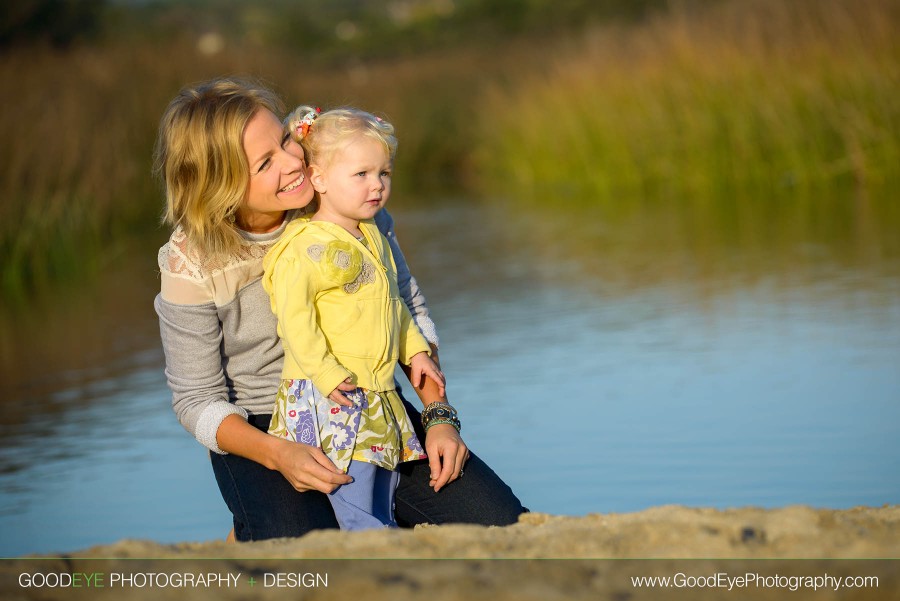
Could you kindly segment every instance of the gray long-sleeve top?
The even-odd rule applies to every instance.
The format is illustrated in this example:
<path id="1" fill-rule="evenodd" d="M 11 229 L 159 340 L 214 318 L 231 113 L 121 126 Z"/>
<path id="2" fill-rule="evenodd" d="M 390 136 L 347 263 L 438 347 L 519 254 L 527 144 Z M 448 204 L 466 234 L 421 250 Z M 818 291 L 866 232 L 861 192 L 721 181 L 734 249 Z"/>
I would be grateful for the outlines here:
<path id="1" fill-rule="evenodd" d="M 278 230 L 260 235 L 244 233 L 245 242 L 240 252 L 224 263 L 210 263 L 193 250 L 183 231 L 177 228 L 159 252 L 161 290 L 154 303 L 159 319 L 162 342 L 166 360 L 165 374 L 172 393 L 173 408 L 181 424 L 202 444 L 214 452 L 223 453 L 216 443 L 216 432 L 226 416 L 271 413 L 280 379 L 284 355 L 276 330 L 276 320 L 261 282 L 263 256 L 284 230 L 287 219 Z M 410 272 L 393 230 L 393 218 L 383 209 L 375 218 L 379 229 L 387 238 L 397 267 L 400 292 L 426 339 L 437 346 L 437 334 L 422 293 Z"/>

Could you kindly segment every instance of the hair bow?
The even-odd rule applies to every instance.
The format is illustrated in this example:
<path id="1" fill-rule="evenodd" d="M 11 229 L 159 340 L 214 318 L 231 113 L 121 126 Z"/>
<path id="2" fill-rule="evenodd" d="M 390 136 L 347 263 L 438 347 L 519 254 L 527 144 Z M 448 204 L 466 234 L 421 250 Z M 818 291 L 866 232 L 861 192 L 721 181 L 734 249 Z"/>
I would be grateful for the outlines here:
<path id="1" fill-rule="evenodd" d="M 320 107 L 315 107 L 315 109 L 309 111 L 300 117 L 291 119 L 289 123 L 289 130 L 298 141 L 306 137 L 312 125 L 321 112 Z"/>

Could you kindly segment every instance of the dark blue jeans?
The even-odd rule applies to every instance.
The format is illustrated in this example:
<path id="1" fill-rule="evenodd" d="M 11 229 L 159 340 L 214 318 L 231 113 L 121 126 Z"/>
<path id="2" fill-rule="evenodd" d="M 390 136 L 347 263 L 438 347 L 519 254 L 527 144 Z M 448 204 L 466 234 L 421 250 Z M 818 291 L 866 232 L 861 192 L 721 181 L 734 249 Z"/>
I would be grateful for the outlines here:
<path id="1" fill-rule="evenodd" d="M 240 542 L 282 537 L 298 537 L 317 529 L 339 528 L 327 496 L 317 491 L 297 492 L 279 473 L 250 460 L 233 455 L 211 454 L 212 466 L 222 495 L 233 516 L 235 535 Z M 486 525 L 506 525 L 514 523 L 525 509 L 509 487 L 472 452 L 465 468 L 465 475 L 436 492 L 429 487 L 430 471 L 427 460 L 403 463 L 399 467 L 400 479 L 395 498 L 395 517 L 401 528 L 423 523 L 439 524 L 462 523 Z M 404 400 L 407 411 L 421 440 L 426 440 L 420 425 L 420 414 L 413 406 Z M 267 431 L 271 415 L 250 416 L 249 422 L 262 431 Z"/>

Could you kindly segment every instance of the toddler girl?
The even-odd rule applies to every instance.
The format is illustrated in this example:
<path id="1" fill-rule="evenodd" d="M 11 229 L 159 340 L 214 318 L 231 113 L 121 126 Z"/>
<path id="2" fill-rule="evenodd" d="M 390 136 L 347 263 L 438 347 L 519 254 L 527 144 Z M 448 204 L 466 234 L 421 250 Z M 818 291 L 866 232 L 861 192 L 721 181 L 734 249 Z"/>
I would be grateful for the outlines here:
<path id="1" fill-rule="evenodd" d="M 305 217 L 293 220 L 265 258 L 263 284 L 269 294 L 286 357 L 269 434 L 321 447 L 338 468 L 345 470 L 355 480 L 336 489 L 329 497 L 341 528 L 351 530 L 396 526 L 393 516 L 393 496 L 399 476 L 394 470 L 398 463 L 423 458 L 424 452 L 393 383 L 397 360 L 410 367 L 410 379 L 415 386 L 426 377 L 435 381 L 444 395 L 444 377 L 430 356 L 431 350 L 399 295 L 396 269 L 389 246 L 372 219 L 390 197 L 392 167 L 397 145 L 391 124 L 357 109 L 339 109 L 321 113 L 318 108 L 300 107 L 287 120 L 289 134 L 303 146 L 316 196 Z"/>

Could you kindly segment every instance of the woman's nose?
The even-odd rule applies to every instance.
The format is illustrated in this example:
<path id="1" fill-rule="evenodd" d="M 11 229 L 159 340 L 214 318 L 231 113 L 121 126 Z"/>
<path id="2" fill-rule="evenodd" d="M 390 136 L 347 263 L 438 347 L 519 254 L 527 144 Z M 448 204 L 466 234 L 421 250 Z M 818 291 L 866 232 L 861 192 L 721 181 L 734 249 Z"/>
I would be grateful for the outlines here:
<path id="1" fill-rule="evenodd" d="M 283 150 L 282 168 L 284 172 L 291 172 L 299 170 L 304 166 L 304 160 L 291 153 Z"/>

